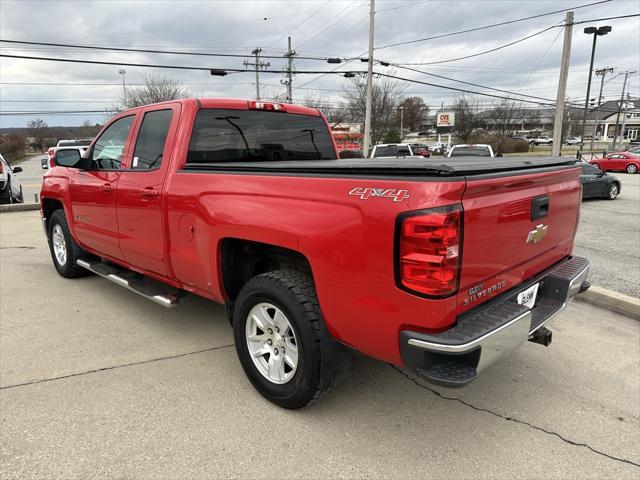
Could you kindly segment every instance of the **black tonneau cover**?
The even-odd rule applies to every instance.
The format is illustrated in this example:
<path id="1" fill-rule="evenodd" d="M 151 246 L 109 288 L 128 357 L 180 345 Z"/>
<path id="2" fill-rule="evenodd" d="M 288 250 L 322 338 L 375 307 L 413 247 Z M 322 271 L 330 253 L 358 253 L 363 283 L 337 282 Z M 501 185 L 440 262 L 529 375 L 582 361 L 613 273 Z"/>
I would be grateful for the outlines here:
<path id="1" fill-rule="evenodd" d="M 229 171 L 283 173 L 302 173 L 317 174 L 324 173 L 339 174 L 406 175 L 410 174 L 423 175 L 453 176 L 496 173 L 500 172 L 575 165 L 576 161 L 573 157 L 476 157 L 471 156 L 454 158 L 440 157 L 425 158 L 421 157 L 350 159 L 320 160 L 288 161 L 232 162 L 202 163 L 186 165 L 185 171 Z"/>

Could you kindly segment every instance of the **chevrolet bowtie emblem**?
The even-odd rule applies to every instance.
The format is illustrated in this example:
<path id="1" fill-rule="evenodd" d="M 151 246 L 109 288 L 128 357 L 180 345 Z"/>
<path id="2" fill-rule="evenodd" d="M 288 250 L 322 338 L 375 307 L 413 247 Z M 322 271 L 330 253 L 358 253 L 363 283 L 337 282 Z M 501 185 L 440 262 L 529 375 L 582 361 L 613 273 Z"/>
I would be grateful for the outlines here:
<path id="1" fill-rule="evenodd" d="M 535 227 L 535 229 L 529 232 L 527 238 L 526 242 L 534 244 L 539 243 L 547 234 L 548 226 L 544 224 L 540 224 Z"/>

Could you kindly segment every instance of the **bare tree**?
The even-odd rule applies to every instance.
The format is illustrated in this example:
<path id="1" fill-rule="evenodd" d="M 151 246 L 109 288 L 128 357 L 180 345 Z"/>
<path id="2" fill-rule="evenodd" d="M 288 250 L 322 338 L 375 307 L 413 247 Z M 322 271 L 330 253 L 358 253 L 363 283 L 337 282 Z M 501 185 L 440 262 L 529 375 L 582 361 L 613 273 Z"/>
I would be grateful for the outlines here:
<path id="1" fill-rule="evenodd" d="M 405 98 L 398 106 L 403 108 L 403 124 L 406 131 L 419 131 L 423 116 L 428 113 L 429 108 L 421 97 L 414 96 Z M 398 112 L 398 116 L 400 116 L 400 112 Z"/>
<path id="2" fill-rule="evenodd" d="M 402 99 L 403 93 L 406 88 L 396 80 L 386 78 L 374 80 L 372 93 L 371 138 L 371 144 L 374 145 L 380 141 L 385 134 L 391 127 L 395 127 L 397 109 Z M 366 82 L 362 79 L 357 79 L 353 81 L 350 89 L 345 89 L 344 92 L 345 103 L 350 113 L 352 120 L 362 122 L 365 116 L 366 102 Z"/>
<path id="3" fill-rule="evenodd" d="M 26 124 L 30 131 L 30 136 L 34 138 L 34 141 L 31 143 L 34 148 L 38 148 L 42 153 L 44 150 L 44 140 L 48 132 L 48 126 L 42 119 L 38 118 L 30 121 Z"/>
<path id="4" fill-rule="evenodd" d="M 120 102 L 125 108 L 129 108 L 176 99 L 192 97 L 192 92 L 187 88 L 182 86 L 180 82 L 163 75 L 153 74 L 144 77 L 144 85 L 139 87 L 127 88 L 126 93 L 121 97 Z"/>
<path id="5" fill-rule="evenodd" d="M 488 130 L 496 133 L 495 139 L 496 147 L 496 154 L 502 154 L 506 143 L 508 142 L 508 135 L 518 130 L 518 126 L 522 124 L 524 120 L 526 112 L 521 103 L 510 100 L 504 99 L 499 102 L 495 103 L 488 113 L 485 117 L 485 124 Z"/>
<path id="6" fill-rule="evenodd" d="M 457 137 L 464 142 L 468 142 L 475 130 L 481 126 L 482 122 L 479 110 L 480 106 L 480 100 L 475 97 L 466 95 L 457 98 L 454 103 L 455 121 L 455 129 Z"/>
<path id="7" fill-rule="evenodd" d="M 323 100 L 321 96 L 314 93 L 310 93 L 304 97 L 300 104 L 310 108 L 314 108 L 320 110 L 326 117 L 329 123 L 333 126 L 345 122 L 349 120 L 349 115 L 347 107 L 341 102 L 333 102 L 329 100 Z"/>

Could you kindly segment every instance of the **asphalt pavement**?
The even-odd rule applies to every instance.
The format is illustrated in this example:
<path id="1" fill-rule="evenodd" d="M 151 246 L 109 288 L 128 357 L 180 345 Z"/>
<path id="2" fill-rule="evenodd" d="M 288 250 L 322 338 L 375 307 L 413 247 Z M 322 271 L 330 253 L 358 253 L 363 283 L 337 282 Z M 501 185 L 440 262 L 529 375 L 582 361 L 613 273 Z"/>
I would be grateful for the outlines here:
<path id="1" fill-rule="evenodd" d="M 640 299 L 640 174 L 617 173 L 611 173 L 621 180 L 621 193 L 616 200 L 592 199 L 585 200 L 582 205 L 580 223 L 575 242 L 574 254 L 589 258 L 591 263 L 590 280 L 593 284 Z"/>
<path id="2" fill-rule="evenodd" d="M 97 276 L 71 280 L 60 278 L 54 270 L 39 223 L 38 211 L 0 214 L 0 473 L 2 478 L 279 478 L 597 478 L 638 479 L 640 470 L 640 323 L 583 303 L 572 303 L 565 314 L 553 320 L 554 342 L 548 347 L 527 343 L 506 360 L 485 371 L 479 379 L 463 390 L 448 390 L 427 385 L 384 363 L 357 356 L 349 374 L 332 393 L 308 408 L 293 412 L 277 408 L 258 395 L 244 376 L 233 349 L 232 332 L 221 306 L 193 296 L 174 309 L 166 310 Z"/>
<path id="3" fill-rule="evenodd" d="M 41 166 L 41 159 L 47 157 L 46 153 L 33 155 L 17 164 L 24 170 L 16 175 L 19 179 L 23 188 L 24 203 L 34 203 L 36 202 L 34 194 L 38 194 L 38 202 L 42 181 L 42 177 L 46 170 L 43 170 Z"/>

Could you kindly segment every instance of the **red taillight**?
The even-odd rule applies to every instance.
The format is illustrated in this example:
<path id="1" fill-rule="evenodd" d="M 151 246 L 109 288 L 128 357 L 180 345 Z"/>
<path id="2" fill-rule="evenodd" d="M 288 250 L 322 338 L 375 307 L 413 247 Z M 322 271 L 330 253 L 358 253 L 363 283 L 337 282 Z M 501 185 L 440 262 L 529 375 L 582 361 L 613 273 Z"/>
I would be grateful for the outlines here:
<path id="1" fill-rule="evenodd" d="M 3 163 L 1 161 L 0 163 L 0 173 L 3 173 L 4 171 Z"/>
<path id="2" fill-rule="evenodd" d="M 49 148 L 47 154 L 48 152 L 49 159 L 53 160 L 54 158 L 55 160 L 55 150 L 53 148 Z"/>
<path id="3" fill-rule="evenodd" d="M 286 112 L 286 109 L 284 105 L 277 103 L 266 102 L 258 101 L 249 101 L 248 103 L 249 109 L 254 110 L 260 110 L 273 111 Z"/>
<path id="4" fill-rule="evenodd" d="M 417 212 L 413 212 L 401 218 L 398 226 L 397 255 L 397 278 L 402 288 L 424 295 L 436 297 L 443 297 L 453 295 L 458 289 L 462 243 L 462 211 L 459 204 Z"/>

